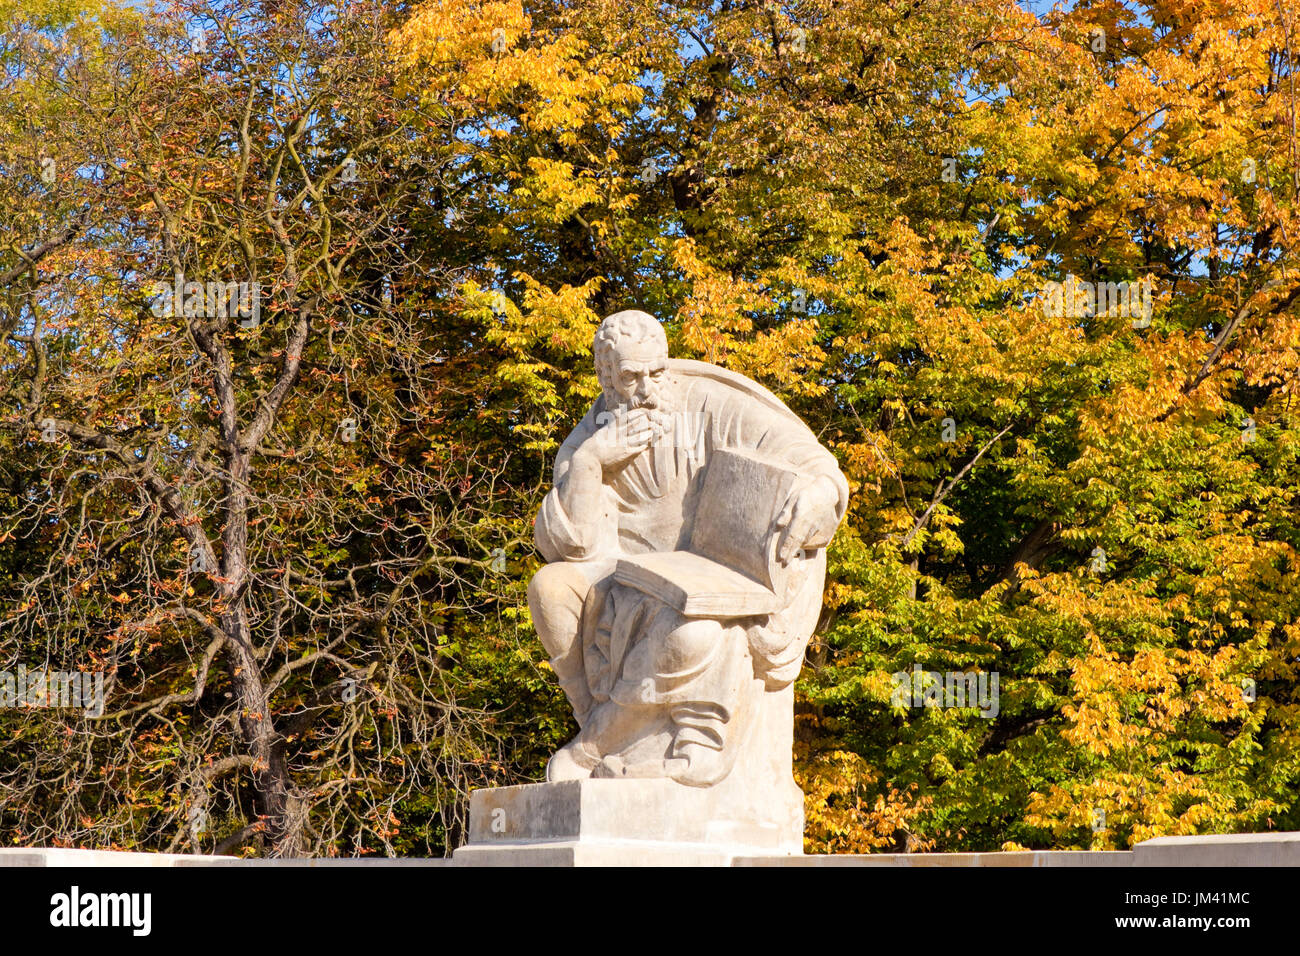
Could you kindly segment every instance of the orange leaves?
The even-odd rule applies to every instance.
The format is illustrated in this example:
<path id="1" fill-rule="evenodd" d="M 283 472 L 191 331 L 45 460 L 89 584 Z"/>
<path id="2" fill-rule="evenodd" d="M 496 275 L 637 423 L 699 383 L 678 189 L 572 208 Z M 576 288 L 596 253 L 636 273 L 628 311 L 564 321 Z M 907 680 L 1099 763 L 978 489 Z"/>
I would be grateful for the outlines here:
<path id="1" fill-rule="evenodd" d="M 697 243 L 684 237 L 672 243 L 671 254 L 674 266 L 683 272 L 690 292 L 677 313 L 677 337 L 686 353 L 768 382 L 793 394 L 813 396 L 826 391 L 809 373 L 821 366 L 825 356 L 818 342 L 819 327 L 815 318 L 798 313 L 789 321 L 775 324 L 770 328 L 756 333 L 751 315 L 768 314 L 789 304 L 755 281 L 744 281 L 713 266 L 700 257 Z"/>
<path id="2" fill-rule="evenodd" d="M 403 81 L 431 104 L 481 105 L 494 111 L 519 94 L 524 97 L 523 121 L 531 131 L 554 130 L 565 145 L 578 145 L 576 130 L 591 122 L 611 123 L 641 97 L 626 66 L 614 58 L 592 57 L 586 43 L 574 34 L 549 35 L 533 32 L 533 24 L 517 0 L 483 3 L 440 0 L 419 5 L 414 16 L 390 36 L 396 53 L 408 70 Z M 510 136 L 508 130 L 498 130 L 497 135 Z"/>
<path id="3" fill-rule="evenodd" d="M 891 786 L 873 796 L 881 777 L 856 753 L 838 750 L 812 753 L 805 745 L 797 745 L 795 777 L 805 796 L 805 853 L 865 853 L 896 849 L 917 853 L 927 849 L 932 843 L 912 833 L 914 821 L 931 803 L 930 797 L 917 797 L 914 786 L 902 791 Z"/>

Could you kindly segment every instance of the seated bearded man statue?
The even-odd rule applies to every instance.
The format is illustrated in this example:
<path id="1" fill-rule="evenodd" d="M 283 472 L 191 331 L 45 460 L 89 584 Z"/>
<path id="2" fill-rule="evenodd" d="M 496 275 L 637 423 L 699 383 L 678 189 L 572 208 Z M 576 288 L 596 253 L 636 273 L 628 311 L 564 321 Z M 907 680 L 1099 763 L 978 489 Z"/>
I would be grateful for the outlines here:
<path id="1" fill-rule="evenodd" d="M 782 799 L 798 794 L 790 770 L 793 729 L 793 684 L 820 613 L 827 546 L 847 507 L 848 486 L 834 459 L 803 422 L 772 394 L 747 378 L 707 363 L 669 359 L 664 328 L 645 312 L 623 311 L 605 318 L 594 339 L 594 360 L 603 393 L 559 449 L 553 484 L 535 520 L 535 544 L 548 563 L 531 579 L 528 595 L 533 622 L 576 717 L 581 732 L 550 759 L 547 780 L 665 777 L 691 787 L 713 787 L 731 775 L 735 787 L 783 787 Z M 759 528 L 752 541 L 744 539 L 745 524 Z"/>

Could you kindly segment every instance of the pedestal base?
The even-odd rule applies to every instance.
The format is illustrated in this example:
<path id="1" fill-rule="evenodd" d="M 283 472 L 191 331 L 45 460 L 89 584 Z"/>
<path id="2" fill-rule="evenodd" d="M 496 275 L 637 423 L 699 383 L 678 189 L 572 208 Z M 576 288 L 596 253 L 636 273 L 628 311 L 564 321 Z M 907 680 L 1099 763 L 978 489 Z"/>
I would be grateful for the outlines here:
<path id="1" fill-rule="evenodd" d="M 466 846 L 454 851 L 454 863 L 459 866 L 547 867 L 687 866 L 732 866 L 737 860 L 749 858 L 753 851 L 727 852 L 721 849 L 630 841 L 626 843 L 570 842 L 559 843 L 517 844 L 494 846 Z"/>
<path id="2" fill-rule="evenodd" d="M 802 834 L 790 827 L 726 818 L 717 788 L 691 788 L 666 779 L 607 780 L 591 779 L 479 790 L 471 795 L 469 843 L 453 853 L 457 865 L 585 866 L 590 865 L 729 865 L 738 858 L 800 855 Z"/>

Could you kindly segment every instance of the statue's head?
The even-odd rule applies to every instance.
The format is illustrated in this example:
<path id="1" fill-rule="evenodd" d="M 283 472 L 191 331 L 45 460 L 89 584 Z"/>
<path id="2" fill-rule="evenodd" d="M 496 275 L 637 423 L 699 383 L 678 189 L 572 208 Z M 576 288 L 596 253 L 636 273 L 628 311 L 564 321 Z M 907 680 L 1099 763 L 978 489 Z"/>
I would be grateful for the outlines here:
<path id="1" fill-rule="evenodd" d="M 642 311 L 628 310 L 613 314 L 604 319 L 596 334 L 593 348 L 596 371 L 604 393 L 606 407 L 613 408 L 617 406 L 659 408 L 665 405 L 670 381 L 667 342 L 662 325 L 652 316 Z"/>

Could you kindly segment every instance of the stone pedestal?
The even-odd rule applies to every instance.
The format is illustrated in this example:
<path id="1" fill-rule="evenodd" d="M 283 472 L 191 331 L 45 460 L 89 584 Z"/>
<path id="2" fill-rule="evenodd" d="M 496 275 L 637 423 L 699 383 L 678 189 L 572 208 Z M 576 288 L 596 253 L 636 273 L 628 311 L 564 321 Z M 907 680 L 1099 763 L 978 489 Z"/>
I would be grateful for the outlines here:
<path id="1" fill-rule="evenodd" d="M 726 781 L 716 788 L 691 788 L 663 778 L 636 780 L 590 779 L 479 790 L 471 795 L 469 843 L 454 852 L 456 864 L 499 866 L 673 865 L 729 865 L 740 858 L 793 856 L 801 853 L 802 814 L 781 826 L 739 819 L 721 809 L 735 806 L 734 795 L 727 795 Z"/>

